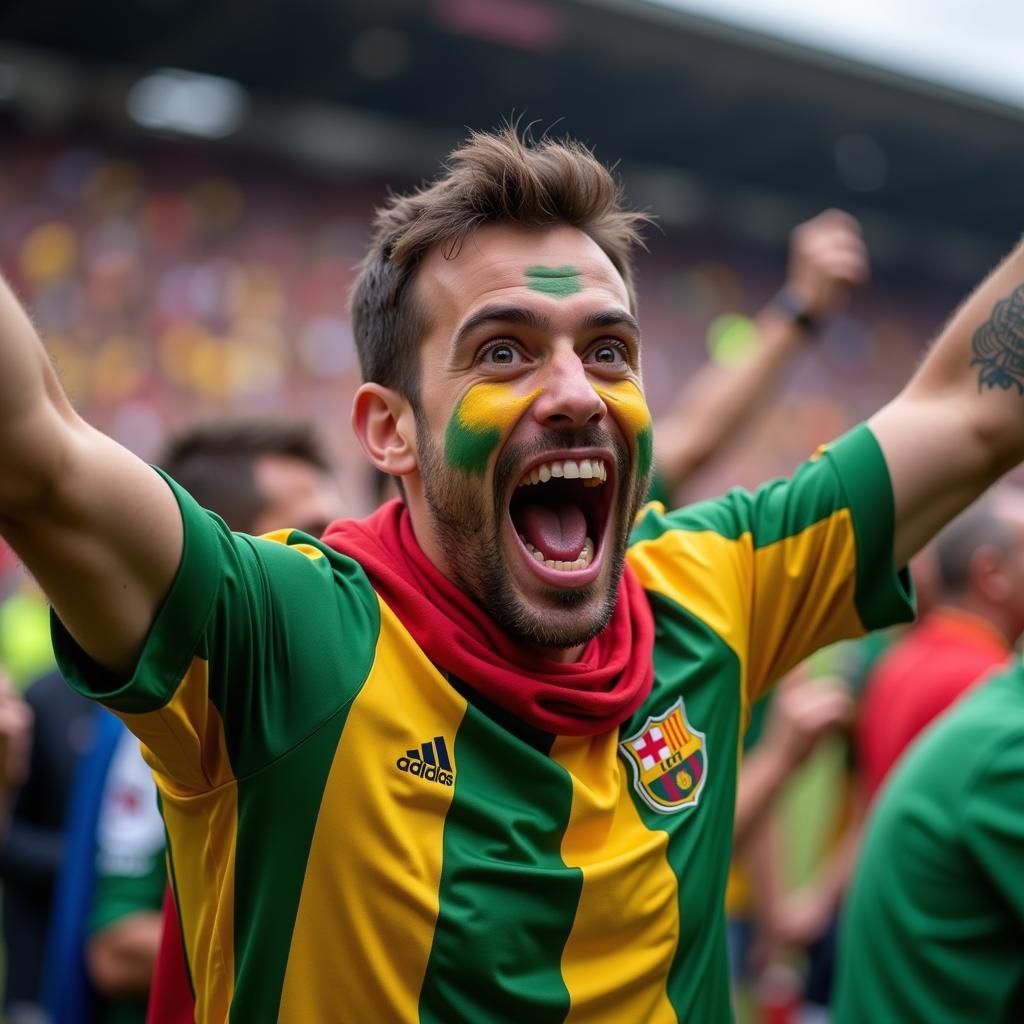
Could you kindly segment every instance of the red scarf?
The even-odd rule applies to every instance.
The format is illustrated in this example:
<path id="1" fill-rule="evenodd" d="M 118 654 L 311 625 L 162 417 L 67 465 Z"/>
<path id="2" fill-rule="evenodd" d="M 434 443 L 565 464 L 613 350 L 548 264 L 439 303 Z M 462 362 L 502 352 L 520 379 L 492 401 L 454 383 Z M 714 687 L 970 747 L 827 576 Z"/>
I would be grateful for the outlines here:
<path id="1" fill-rule="evenodd" d="M 625 567 L 612 620 L 599 635 L 587 643 L 579 661 L 565 664 L 536 654 L 513 641 L 473 600 L 447 579 L 423 552 L 415 538 L 405 504 L 394 499 L 365 520 L 340 520 L 329 526 L 322 542 L 359 562 L 379 595 L 396 615 L 431 661 L 525 722 L 545 732 L 569 736 L 596 735 L 618 727 L 644 702 L 652 687 L 654 623 L 648 599 L 629 566 Z"/>

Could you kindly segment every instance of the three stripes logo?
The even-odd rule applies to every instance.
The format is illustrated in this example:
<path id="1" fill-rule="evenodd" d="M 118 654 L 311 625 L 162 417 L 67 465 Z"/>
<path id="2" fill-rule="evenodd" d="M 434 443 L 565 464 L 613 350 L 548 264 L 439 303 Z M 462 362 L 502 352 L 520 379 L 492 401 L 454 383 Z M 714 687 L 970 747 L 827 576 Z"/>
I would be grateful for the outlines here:
<path id="1" fill-rule="evenodd" d="M 396 760 L 396 765 L 399 770 L 445 786 L 453 786 L 454 774 L 444 738 L 436 735 L 431 742 L 422 743 L 420 749 L 410 749 Z"/>

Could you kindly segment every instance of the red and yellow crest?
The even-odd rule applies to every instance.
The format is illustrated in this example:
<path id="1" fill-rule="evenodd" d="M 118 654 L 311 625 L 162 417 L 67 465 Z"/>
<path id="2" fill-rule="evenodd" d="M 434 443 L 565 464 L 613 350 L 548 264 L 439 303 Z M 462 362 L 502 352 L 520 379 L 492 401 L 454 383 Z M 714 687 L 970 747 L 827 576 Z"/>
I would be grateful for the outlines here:
<path id="1" fill-rule="evenodd" d="M 620 749 L 633 770 L 635 788 L 646 804 L 659 813 L 674 813 L 697 804 L 706 779 L 707 763 L 704 734 L 693 729 L 686 716 L 684 701 L 681 696 L 664 714 L 650 717 L 638 732 L 620 742 Z"/>

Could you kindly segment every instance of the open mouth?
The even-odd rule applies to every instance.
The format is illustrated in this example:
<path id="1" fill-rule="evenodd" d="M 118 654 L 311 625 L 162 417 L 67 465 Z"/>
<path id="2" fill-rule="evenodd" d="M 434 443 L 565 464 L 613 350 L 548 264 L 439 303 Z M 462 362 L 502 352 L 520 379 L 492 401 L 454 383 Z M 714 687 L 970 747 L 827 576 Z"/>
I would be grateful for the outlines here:
<path id="1" fill-rule="evenodd" d="M 549 458 L 525 471 L 512 496 L 509 507 L 509 514 L 514 531 L 524 551 L 541 577 L 550 582 L 585 584 L 596 575 L 603 551 L 612 493 L 612 460 L 603 455 L 583 457 L 577 455 L 572 458 Z"/>

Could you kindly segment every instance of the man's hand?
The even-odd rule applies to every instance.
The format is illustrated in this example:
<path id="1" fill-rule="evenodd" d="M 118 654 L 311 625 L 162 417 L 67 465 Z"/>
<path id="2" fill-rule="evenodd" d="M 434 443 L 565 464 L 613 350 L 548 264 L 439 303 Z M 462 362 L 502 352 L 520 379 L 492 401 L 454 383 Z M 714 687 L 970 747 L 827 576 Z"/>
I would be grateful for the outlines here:
<path id="1" fill-rule="evenodd" d="M 866 283 L 869 278 L 869 264 L 867 251 L 858 222 L 850 214 L 830 208 L 796 227 L 791 233 L 789 260 L 785 290 L 808 316 L 819 322 L 836 315 L 846 304 L 853 289 Z"/>
<path id="2" fill-rule="evenodd" d="M 853 702 L 843 682 L 837 678 L 806 680 L 799 671 L 791 674 L 778 687 L 770 710 L 765 734 L 762 743 L 777 751 L 780 762 L 792 770 L 805 759 L 823 737 L 848 722 L 853 710 Z"/>

